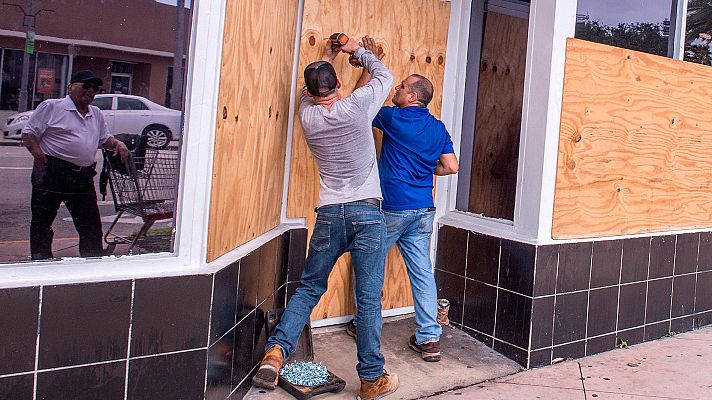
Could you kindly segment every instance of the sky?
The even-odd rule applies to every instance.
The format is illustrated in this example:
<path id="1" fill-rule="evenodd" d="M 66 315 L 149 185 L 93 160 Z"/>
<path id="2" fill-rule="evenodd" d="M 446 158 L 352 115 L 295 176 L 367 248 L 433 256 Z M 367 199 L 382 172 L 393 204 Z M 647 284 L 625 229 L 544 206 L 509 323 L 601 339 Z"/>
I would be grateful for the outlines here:
<path id="1" fill-rule="evenodd" d="M 616 25 L 622 22 L 630 23 L 633 22 L 661 22 L 666 18 L 670 18 L 672 0 L 578 0 L 578 5 L 577 14 L 590 14 L 590 21 L 596 21 L 597 20 L 607 25 Z"/>

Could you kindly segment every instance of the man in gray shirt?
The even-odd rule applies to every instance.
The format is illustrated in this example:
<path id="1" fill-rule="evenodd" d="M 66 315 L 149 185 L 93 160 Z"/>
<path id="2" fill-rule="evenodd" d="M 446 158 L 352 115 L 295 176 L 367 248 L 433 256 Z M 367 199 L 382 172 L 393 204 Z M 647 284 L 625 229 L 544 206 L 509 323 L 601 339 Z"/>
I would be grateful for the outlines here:
<path id="1" fill-rule="evenodd" d="M 274 335 L 268 339 L 265 349 L 266 353 L 253 380 L 255 386 L 274 389 L 284 360 L 294 352 L 299 336 L 313 309 L 327 288 L 328 277 L 337 259 L 345 252 L 350 252 L 353 262 L 357 308 L 356 320 L 358 324 L 357 351 L 358 360 L 357 371 L 362 383 L 358 398 L 362 400 L 381 398 L 396 391 L 398 384 L 398 376 L 384 372 L 384 358 L 380 351 L 381 319 L 381 295 L 384 279 L 385 252 L 383 247 L 386 230 L 383 214 L 379 204 L 382 199 L 375 148 L 371 125 L 373 119 L 388 96 L 394 81 L 390 72 L 374 55 L 350 39 L 344 46 L 326 45 L 322 60 L 308 65 L 303 73 L 306 87 L 301 97 L 299 116 L 307 143 L 316 160 L 320 175 L 320 189 L 316 220 L 300 285 L 290 300 Z M 341 51 L 354 55 L 373 77 L 368 83 L 343 99 L 339 90 L 341 84 L 331 63 Z"/>

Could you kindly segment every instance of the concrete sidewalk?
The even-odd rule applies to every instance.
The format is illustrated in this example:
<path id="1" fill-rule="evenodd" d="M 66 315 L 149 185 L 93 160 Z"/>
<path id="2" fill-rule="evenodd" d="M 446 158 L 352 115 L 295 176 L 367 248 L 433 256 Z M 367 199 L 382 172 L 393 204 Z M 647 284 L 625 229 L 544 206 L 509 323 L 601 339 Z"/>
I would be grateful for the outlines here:
<path id="1" fill-rule="evenodd" d="M 550 400 L 591 399 L 712 399 L 712 327 L 661 339 L 576 360 L 571 360 L 550 366 L 523 372 L 432 397 L 439 400 L 486 399 L 546 399 Z"/>
<path id="2" fill-rule="evenodd" d="M 401 386 L 388 400 L 430 398 L 441 400 L 490 399 L 516 400 L 523 399 L 569 400 L 612 399 L 712 399 L 712 327 L 673 336 L 576 360 L 569 360 L 551 366 L 520 372 L 519 366 L 456 329 L 444 328 L 442 340 L 443 361 L 436 363 L 424 363 L 406 344 L 415 324 L 412 318 L 396 320 L 384 321 L 382 347 L 387 363 L 386 368 L 399 375 Z M 356 361 L 354 340 L 344 333 L 343 327 L 316 329 L 313 335 L 315 358 L 348 383 L 341 393 L 318 395 L 314 399 L 354 399 L 358 393 L 358 379 L 354 369 Z M 267 392 L 253 387 L 244 399 L 259 400 L 294 399 L 280 388 L 272 392 Z"/>

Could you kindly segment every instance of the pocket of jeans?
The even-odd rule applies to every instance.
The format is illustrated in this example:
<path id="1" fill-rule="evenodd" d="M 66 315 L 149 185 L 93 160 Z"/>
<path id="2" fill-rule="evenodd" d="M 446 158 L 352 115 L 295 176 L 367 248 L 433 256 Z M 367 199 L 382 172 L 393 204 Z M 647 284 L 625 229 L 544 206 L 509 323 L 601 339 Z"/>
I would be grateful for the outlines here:
<path id="1" fill-rule="evenodd" d="M 330 221 L 316 220 L 313 234 L 310 241 L 310 247 L 317 251 L 322 251 L 327 249 L 330 245 L 330 229 L 331 223 Z"/>
<path id="2" fill-rule="evenodd" d="M 355 231 L 353 247 L 356 249 L 370 253 L 375 252 L 380 250 L 382 246 L 383 234 L 383 220 L 368 220 L 366 221 L 353 221 L 352 223 Z"/>
<path id="3" fill-rule="evenodd" d="M 420 216 L 418 227 L 418 232 L 422 234 L 432 234 L 433 230 L 433 226 L 435 213 L 434 211 L 428 211 Z"/>
<path id="4" fill-rule="evenodd" d="M 384 211 L 384 216 L 386 224 L 387 233 L 392 233 L 398 231 L 403 223 L 403 215 L 401 214 Z"/>

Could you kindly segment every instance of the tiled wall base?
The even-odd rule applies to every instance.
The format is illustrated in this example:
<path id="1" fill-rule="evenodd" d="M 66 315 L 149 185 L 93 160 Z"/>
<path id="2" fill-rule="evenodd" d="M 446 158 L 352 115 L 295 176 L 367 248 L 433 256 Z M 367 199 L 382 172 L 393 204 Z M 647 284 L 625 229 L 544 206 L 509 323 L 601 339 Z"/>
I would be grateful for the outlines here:
<path id="1" fill-rule="evenodd" d="M 550 364 L 556 358 L 576 358 L 646 341 L 712 324 L 712 232 L 539 246 L 502 239 L 442 225 L 439 232 L 435 275 L 438 285 L 439 296 L 451 300 L 450 319 L 455 325 L 494 349 L 528 368 Z"/>
<path id="2" fill-rule="evenodd" d="M 251 373 L 262 355 L 264 343 L 264 315 L 266 310 L 284 306 L 289 280 L 297 280 L 303 267 L 306 250 L 306 229 L 297 229 L 286 232 L 248 255 L 214 274 L 23 288 L 0 289 L 0 399 L 27 400 L 72 399 L 140 400 L 171 399 L 189 400 L 240 399 L 249 388 Z"/>

